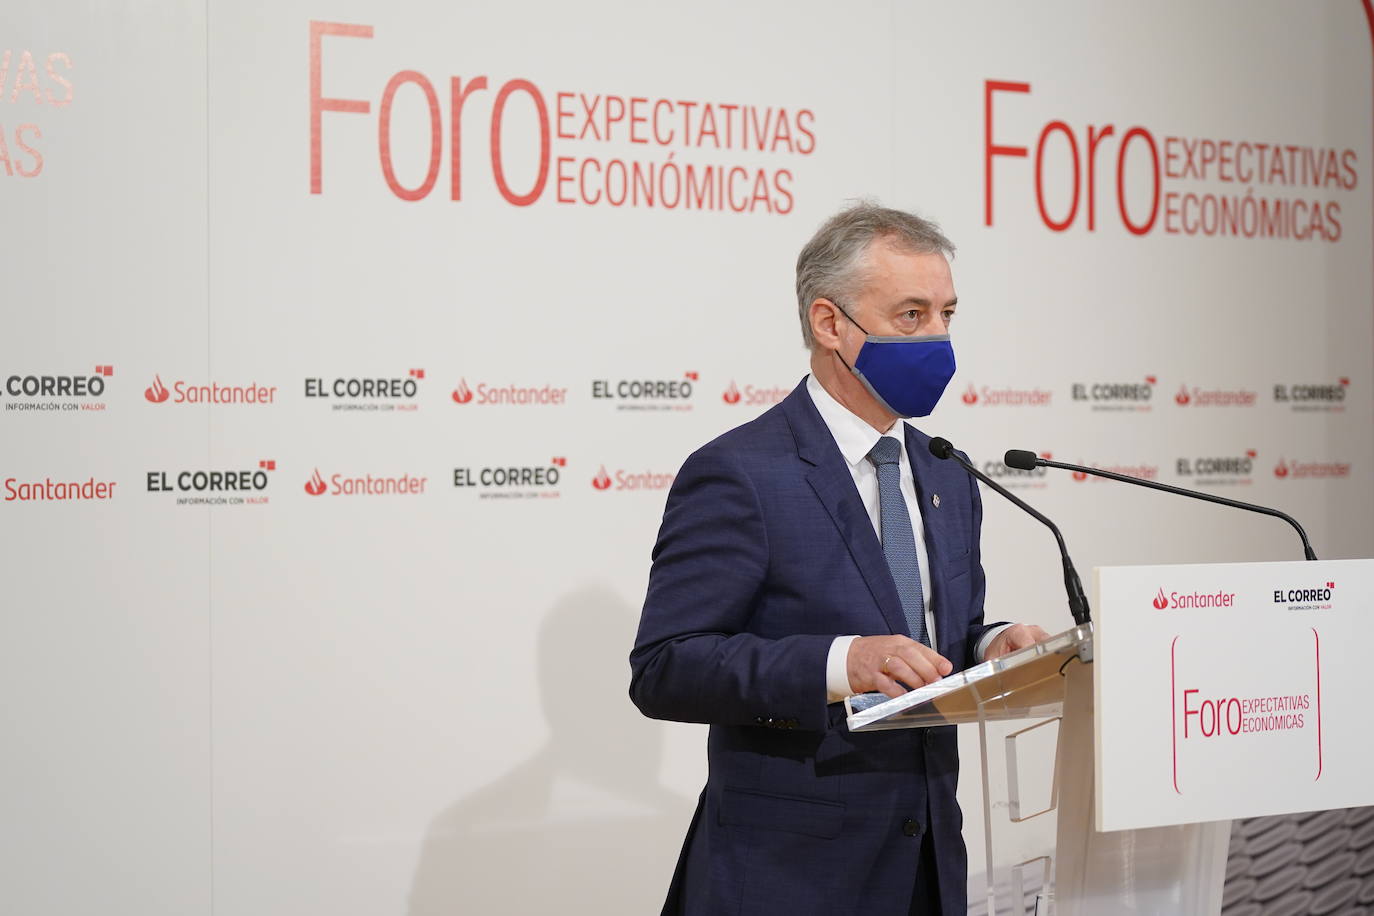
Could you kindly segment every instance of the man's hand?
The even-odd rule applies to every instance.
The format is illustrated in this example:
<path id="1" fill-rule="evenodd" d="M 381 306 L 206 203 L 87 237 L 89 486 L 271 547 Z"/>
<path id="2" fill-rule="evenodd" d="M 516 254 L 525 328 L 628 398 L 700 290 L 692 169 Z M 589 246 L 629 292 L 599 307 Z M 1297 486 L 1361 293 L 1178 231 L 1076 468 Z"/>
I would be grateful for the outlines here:
<path id="1" fill-rule="evenodd" d="M 950 673 L 952 664 L 932 649 L 904 635 L 858 637 L 851 642 L 847 657 L 847 673 L 851 690 L 857 693 L 879 691 L 892 698 L 899 697 L 909 689 L 933 682 Z"/>
<path id="2" fill-rule="evenodd" d="M 1037 625 L 1015 624 L 1008 627 L 996 636 L 986 650 L 985 660 L 991 660 L 1050 638 L 1050 634 Z"/>

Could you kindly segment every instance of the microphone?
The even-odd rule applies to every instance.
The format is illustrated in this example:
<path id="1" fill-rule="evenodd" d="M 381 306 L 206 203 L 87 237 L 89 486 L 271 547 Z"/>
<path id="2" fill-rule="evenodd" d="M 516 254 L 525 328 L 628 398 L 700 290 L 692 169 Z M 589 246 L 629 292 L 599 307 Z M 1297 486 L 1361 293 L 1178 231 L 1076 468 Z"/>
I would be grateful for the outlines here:
<path id="1" fill-rule="evenodd" d="M 1038 466 L 1051 467 L 1097 476 L 1236 508 L 1271 516 L 1284 520 L 1296 530 L 1301 539 L 1305 558 L 1314 561 L 1318 559 L 1303 528 L 1294 518 L 1279 510 L 1226 498 L 1207 493 L 1164 484 L 1100 469 L 1069 464 L 1042 458 L 1030 451 L 1015 449 L 1005 452 L 1004 463 L 1009 467 L 1021 470 L 1031 470 Z"/>
<path id="2" fill-rule="evenodd" d="M 941 437 L 935 437 L 930 440 L 929 449 L 934 456 L 942 460 L 953 459 L 970 474 L 1048 527 L 1055 536 L 1062 559 L 1064 579 L 1070 613 L 1077 626 L 1090 622 L 1090 609 L 1078 575 L 1069 556 L 1060 530 L 1052 521 L 983 473 L 957 453 L 949 441 Z"/>

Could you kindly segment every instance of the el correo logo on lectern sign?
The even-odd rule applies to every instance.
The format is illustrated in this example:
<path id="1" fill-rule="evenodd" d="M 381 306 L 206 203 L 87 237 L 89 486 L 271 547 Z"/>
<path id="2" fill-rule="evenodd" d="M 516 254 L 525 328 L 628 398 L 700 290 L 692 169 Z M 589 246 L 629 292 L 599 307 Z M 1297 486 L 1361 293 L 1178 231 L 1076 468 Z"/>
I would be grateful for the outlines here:
<path id="1" fill-rule="evenodd" d="M 1374 804 L 1374 781 L 1368 777 L 1374 742 L 1369 729 L 1367 660 L 1361 650 L 1374 624 L 1374 560 L 1099 568 L 1095 573 L 1097 830 L 1117 830 Z"/>

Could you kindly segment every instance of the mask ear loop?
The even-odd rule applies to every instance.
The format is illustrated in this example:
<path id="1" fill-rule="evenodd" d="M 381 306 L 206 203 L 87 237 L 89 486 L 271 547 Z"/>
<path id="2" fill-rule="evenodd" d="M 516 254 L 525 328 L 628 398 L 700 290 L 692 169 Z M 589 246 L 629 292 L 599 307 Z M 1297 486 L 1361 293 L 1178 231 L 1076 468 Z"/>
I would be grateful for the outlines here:
<path id="1" fill-rule="evenodd" d="M 871 336 L 836 300 L 826 297 L 836 308 L 848 320 L 866 336 Z M 837 357 L 845 367 L 851 374 L 854 370 L 844 359 L 837 348 L 835 352 Z"/>

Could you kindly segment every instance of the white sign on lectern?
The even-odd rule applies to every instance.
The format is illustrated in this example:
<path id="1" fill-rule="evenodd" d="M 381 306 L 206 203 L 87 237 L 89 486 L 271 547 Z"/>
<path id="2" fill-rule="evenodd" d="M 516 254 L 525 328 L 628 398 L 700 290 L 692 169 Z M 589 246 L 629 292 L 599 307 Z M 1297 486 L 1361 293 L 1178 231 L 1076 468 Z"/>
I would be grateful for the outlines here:
<path id="1" fill-rule="evenodd" d="M 1117 830 L 1374 804 L 1374 743 L 1367 697 L 1369 656 L 1361 644 L 1374 612 L 1374 560 L 1100 568 L 1094 575 L 1096 618 L 1095 738 L 1097 830 Z"/>

